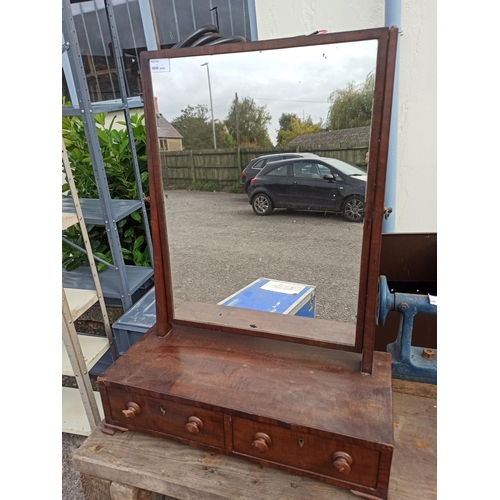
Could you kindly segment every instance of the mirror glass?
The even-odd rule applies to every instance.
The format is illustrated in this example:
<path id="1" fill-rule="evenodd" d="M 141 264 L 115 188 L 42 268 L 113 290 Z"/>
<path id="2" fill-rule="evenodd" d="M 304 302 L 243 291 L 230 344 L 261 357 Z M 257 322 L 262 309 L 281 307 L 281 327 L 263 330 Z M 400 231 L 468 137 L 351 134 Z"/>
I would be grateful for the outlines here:
<path id="1" fill-rule="evenodd" d="M 315 318 L 352 324 L 356 323 L 363 223 L 361 216 L 366 186 L 365 155 L 368 151 L 377 53 L 377 40 L 361 41 L 278 49 L 151 60 L 150 67 L 156 106 L 160 161 L 166 196 L 165 203 L 175 311 L 186 301 L 217 304 L 261 278 L 316 287 Z M 286 162 L 278 164 L 264 158 L 242 176 L 242 172 L 253 159 L 268 154 L 281 154 Z M 270 304 L 269 312 L 280 312 L 278 304 Z M 257 175 L 251 186 L 246 184 Z"/>

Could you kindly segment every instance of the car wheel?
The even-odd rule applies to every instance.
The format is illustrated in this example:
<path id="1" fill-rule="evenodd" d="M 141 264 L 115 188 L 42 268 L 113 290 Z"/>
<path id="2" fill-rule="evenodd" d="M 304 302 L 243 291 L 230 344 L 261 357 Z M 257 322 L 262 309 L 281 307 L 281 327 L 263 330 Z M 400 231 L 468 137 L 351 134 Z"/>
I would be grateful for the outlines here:
<path id="1" fill-rule="evenodd" d="M 363 198 L 358 197 L 352 197 L 345 201 L 343 208 L 343 214 L 346 219 L 352 222 L 362 222 L 364 218 L 365 203 Z"/>
<path id="2" fill-rule="evenodd" d="M 252 207 L 254 211 L 257 215 L 269 215 L 273 210 L 273 205 L 272 201 L 269 196 L 263 193 L 259 193 L 252 200 Z"/>

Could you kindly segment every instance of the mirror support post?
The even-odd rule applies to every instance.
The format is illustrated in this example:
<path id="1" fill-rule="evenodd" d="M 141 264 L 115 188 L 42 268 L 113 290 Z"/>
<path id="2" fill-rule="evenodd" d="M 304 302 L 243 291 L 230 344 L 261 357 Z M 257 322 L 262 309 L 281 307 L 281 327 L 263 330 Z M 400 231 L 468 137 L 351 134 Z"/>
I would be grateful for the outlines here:
<path id="1" fill-rule="evenodd" d="M 375 190 L 374 213 L 368 238 L 369 244 L 369 252 L 366 289 L 368 299 L 364 305 L 364 320 L 361 327 L 363 332 L 362 336 L 363 340 L 361 371 L 366 374 L 372 374 L 375 340 L 375 333 L 377 308 L 378 283 L 380 268 L 380 262 L 382 231 L 382 226 L 384 218 L 384 212 L 383 201 L 385 197 L 385 189 Z M 381 106 L 380 113 L 381 113 L 375 137 L 378 137 L 376 149 L 376 160 L 377 164 L 375 185 L 386 187 L 387 163 L 392 114 L 394 72 L 396 63 L 395 58 L 398 42 L 398 27 L 390 27 L 388 33 L 387 44 L 384 49 L 385 53 L 383 95 L 379 96 Z"/>
<path id="2" fill-rule="evenodd" d="M 156 318 L 156 334 L 160 337 L 165 337 L 171 332 L 174 312 L 172 281 L 169 255 L 168 234 L 166 224 L 164 193 L 162 181 L 162 172 L 159 154 L 156 114 L 154 106 L 154 97 L 151 71 L 145 70 L 142 77 L 145 96 L 149 96 L 144 103 L 145 126 L 147 131 L 146 152 L 148 159 L 148 172 L 149 176 L 151 220 L 153 247 L 153 256 L 155 280 Z M 141 68 L 149 68 L 150 62 L 144 50 L 141 54 Z"/>

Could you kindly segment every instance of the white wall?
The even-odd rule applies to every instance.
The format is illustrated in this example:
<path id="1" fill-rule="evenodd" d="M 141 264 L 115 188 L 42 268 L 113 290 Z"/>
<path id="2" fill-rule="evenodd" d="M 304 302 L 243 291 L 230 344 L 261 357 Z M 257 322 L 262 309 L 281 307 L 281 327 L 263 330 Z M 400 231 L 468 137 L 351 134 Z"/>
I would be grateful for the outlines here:
<path id="1" fill-rule="evenodd" d="M 436 59 L 437 29 L 436 0 L 402 0 L 401 26 L 404 35 L 400 36 L 399 87 L 396 204 L 394 212 L 396 232 L 437 232 L 437 115 L 436 104 L 437 78 Z M 384 26 L 385 0 L 255 0 L 258 36 L 259 40 L 294 36 L 311 33 L 319 29 L 325 29 L 331 32 L 344 31 Z"/>

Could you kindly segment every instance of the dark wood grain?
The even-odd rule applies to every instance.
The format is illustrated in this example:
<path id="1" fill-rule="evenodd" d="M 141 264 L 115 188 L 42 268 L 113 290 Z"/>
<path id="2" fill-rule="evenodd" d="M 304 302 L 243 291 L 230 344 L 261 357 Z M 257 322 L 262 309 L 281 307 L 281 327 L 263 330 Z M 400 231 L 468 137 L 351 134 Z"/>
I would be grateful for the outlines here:
<path id="1" fill-rule="evenodd" d="M 354 346 L 355 338 L 355 325 L 353 324 L 320 319 L 276 314 L 267 312 L 195 302 L 184 302 L 175 309 L 176 316 L 174 323 L 181 326 L 196 326 L 202 323 L 206 329 L 229 331 L 227 332 L 268 338 L 341 350 L 356 351 Z"/>
<path id="2" fill-rule="evenodd" d="M 147 333 L 98 378 L 101 387 L 126 387 L 128 391 L 154 397 L 167 394 L 181 402 L 197 402 L 203 407 L 217 411 L 232 410 L 233 414 L 246 413 L 276 423 L 286 415 L 286 422 L 324 430 L 371 441 L 392 444 L 392 427 L 383 424 L 391 419 L 391 385 L 390 354 L 376 352 L 376 369 L 373 377 L 366 377 L 360 371 L 360 354 L 352 353 L 223 332 L 175 326 L 172 332 L 166 339 L 156 338 L 155 327 Z M 142 418 L 146 418 L 143 412 L 134 419 L 134 426 Z M 112 416 L 115 410 L 113 402 L 109 400 Z M 367 404 L 371 410 L 368 417 Z M 119 421 L 126 424 L 127 418 Z"/>
<path id="3" fill-rule="evenodd" d="M 377 174 L 380 167 L 379 153 L 380 149 L 380 138 L 382 123 L 383 100 L 386 74 L 385 69 L 387 62 L 387 32 L 379 37 L 377 56 L 370 136 L 369 152 L 370 160 L 367 174 L 367 182 L 365 198 L 365 211 L 361 253 L 356 330 L 356 346 L 361 353 L 364 343 L 366 317 L 365 308 L 368 295 L 371 244 L 375 214 L 375 201 L 376 191 L 384 188 L 377 184 Z"/>
<path id="4" fill-rule="evenodd" d="M 376 352 L 372 377 L 364 376 L 360 370 L 361 354 L 219 331 L 174 325 L 171 334 L 165 338 L 158 337 L 154 327 L 98 378 L 99 386 L 110 409 L 106 414 L 106 422 L 217 451 L 335 484 L 383 497 L 389 481 L 388 469 L 381 469 L 378 465 L 391 463 L 393 443 L 390 354 Z M 348 452 L 353 458 L 352 470 L 347 480 L 332 466 L 335 451 Z M 271 437 L 268 455 L 252 453 L 252 443 L 259 431 Z M 191 416 L 201 419 L 203 426 L 197 434 L 191 434 L 185 426 Z M 131 401 L 141 408 L 131 421 L 122 412 Z M 226 443 L 227 434 L 231 435 L 232 447 Z M 304 439 L 303 448 L 299 448 L 298 439 Z"/>
<path id="5" fill-rule="evenodd" d="M 356 484 L 361 484 L 375 489 L 377 485 L 378 466 L 381 452 L 357 445 L 313 435 L 304 432 L 292 431 L 279 426 L 273 426 L 257 422 L 248 423 L 246 419 L 235 418 L 233 426 L 234 444 L 235 453 L 304 470 L 313 470 L 322 475 L 335 477 L 339 481 L 343 481 Z M 348 474 L 341 474 L 333 465 L 333 455 L 339 451 L 347 452 L 353 458 L 352 469 Z M 270 444 L 261 450 L 253 448 L 254 434 L 263 433 L 270 437 Z M 298 444 L 301 439 L 302 447 Z"/>
<path id="6" fill-rule="evenodd" d="M 113 436 L 104 435 L 98 427 L 74 454 L 73 465 L 78 472 L 131 485 L 184 500 L 285 500 L 352 500 L 356 498 L 350 491 L 321 482 L 242 460 L 183 445 L 166 439 L 160 439 L 138 432 L 117 433 Z M 392 500 L 435 500 L 437 496 L 437 478 L 436 399 L 403 393 L 395 393 L 393 398 L 395 446 L 388 496 Z"/>
<path id="7" fill-rule="evenodd" d="M 148 176 L 150 203 L 150 216 L 152 232 L 153 260 L 153 264 L 155 276 L 155 300 L 160 306 L 156 312 L 156 318 L 159 325 L 157 332 L 166 334 L 170 329 L 170 323 L 167 313 L 167 301 L 166 288 L 168 280 L 168 264 L 164 262 L 162 250 L 163 242 L 162 233 L 160 217 L 161 209 L 161 205 L 158 199 L 163 197 L 161 185 L 158 185 L 158 172 L 160 171 L 156 117 L 154 107 L 153 108 L 146 102 L 144 107 L 145 123 L 147 134 L 146 149 L 148 160 Z M 152 80 L 151 75 L 149 71 L 144 71 L 142 79 L 143 88 L 146 95 L 150 94 L 153 95 Z M 150 66 L 148 62 L 141 53 L 141 63 L 142 67 Z"/>
<path id="8" fill-rule="evenodd" d="M 163 397 L 149 397 L 142 394 L 131 394 L 131 390 L 115 389 L 108 392 L 110 402 L 112 407 L 110 419 L 123 425 L 133 425 L 137 428 L 152 429 L 164 434 L 177 436 L 189 440 L 216 446 L 224 442 L 223 413 L 215 412 L 189 405 L 181 404 L 168 400 Z M 131 423 L 122 413 L 122 409 L 132 396 L 135 403 L 141 407 L 141 413 Z M 195 434 L 185 427 L 191 417 L 197 417 L 203 424 Z"/>
<path id="9" fill-rule="evenodd" d="M 171 325 L 174 314 L 172 280 L 170 264 L 168 239 L 164 199 L 164 190 L 162 180 L 157 129 L 157 122 L 154 101 L 154 94 L 151 74 L 149 70 L 149 60 L 146 56 L 146 52 L 141 53 L 142 78 L 145 100 L 144 106 L 145 124 L 147 135 L 146 147 L 148 162 L 148 175 L 150 203 L 152 240 L 153 248 L 153 259 L 155 283 L 156 317 L 158 326 L 157 333 L 161 336 L 168 335 L 171 329 Z"/>
<path id="10" fill-rule="evenodd" d="M 299 36 L 279 39 L 275 39 L 242 43 L 208 46 L 191 47 L 176 49 L 166 49 L 154 51 L 143 52 L 145 59 L 171 58 L 199 56 L 204 56 L 227 53 L 238 53 L 243 52 L 271 50 L 281 48 L 299 47 L 360 41 L 377 39 L 381 39 L 387 35 L 387 28 L 372 28 L 368 29 L 324 34 L 320 36 Z"/>
<path id="11" fill-rule="evenodd" d="M 374 96 L 374 103 L 378 103 L 381 108 L 380 118 L 372 119 L 372 127 L 376 123 L 377 131 L 377 165 L 375 186 L 379 187 L 373 190 L 373 205 L 374 209 L 369 240 L 369 250 L 366 254 L 362 254 L 366 260 L 361 262 L 368 262 L 368 267 L 366 271 L 366 286 L 363 316 L 364 320 L 362 333 L 363 347 L 362 372 L 367 373 L 372 373 L 377 309 L 378 281 L 379 281 L 382 239 L 382 226 L 384 215 L 384 202 L 387 166 L 392 105 L 397 46 L 398 28 L 394 26 L 388 30 L 384 51 L 386 60 L 380 63 L 381 71 L 385 72 L 382 94 Z M 377 72 L 380 66 L 377 61 Z"/>

